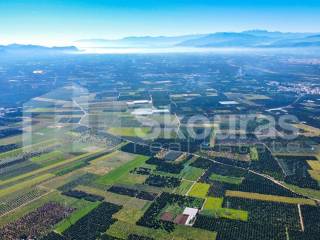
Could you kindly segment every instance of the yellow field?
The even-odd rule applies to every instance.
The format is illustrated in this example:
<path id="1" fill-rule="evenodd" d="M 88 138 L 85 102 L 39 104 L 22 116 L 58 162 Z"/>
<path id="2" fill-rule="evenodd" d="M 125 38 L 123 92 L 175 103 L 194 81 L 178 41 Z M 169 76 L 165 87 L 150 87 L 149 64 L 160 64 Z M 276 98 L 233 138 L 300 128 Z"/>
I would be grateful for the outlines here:
<path id="1" fill-rule="evenodd" d="M 307 161 L 307 162 L 312 169 L 312 170 L 319 171 L 320 171 L 320 161 Z"/>
<path id="2" fill-rule="evenodd" d="M 315 180 L 320 182 L 320 171 L 308 170 L 309 173 L 311 177 Z"/>
<path id="3" fill-rule="evenodd" d="M 188 194 L 188 196 L 196 197 L 201 198 L 205 198 L 207 196 L 207 192 L 209 191 L 210 186 L 209 184 L 201 183 L 196 183 L 192 188 Z"/>
<path id="4" fill-rule="evenodd" d="M 226 196 L 233 197 L 248 199 L 258 200 L 263 201 L 276 202 L 292 204 L 310 205 L 314 206 L 316 205 L 315 201 L 309 199 L 301 198 L 295 198 L 285 197 L 281 196 L 269 195 L 254 193 L 247 192 L 233 191 L 228 191 L 230 190 L 226 191 Z"/>
<path id="5" fill-rule="evenodd" d="M 303 131 L 302 135 L 311 137 L 314 136 L 319 136 L 320 134 L 320 129 L 318 128 L 313 127 L 305 124 L 293 124 L 293 126 Z"/>

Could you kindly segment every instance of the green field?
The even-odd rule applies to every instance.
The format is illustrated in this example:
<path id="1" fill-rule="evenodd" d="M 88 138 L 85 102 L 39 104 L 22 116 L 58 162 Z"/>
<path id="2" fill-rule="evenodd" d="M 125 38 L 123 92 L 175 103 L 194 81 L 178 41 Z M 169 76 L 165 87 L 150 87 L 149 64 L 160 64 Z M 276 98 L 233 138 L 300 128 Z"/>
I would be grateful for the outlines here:
<path id="1" fill-rule="evenodd" d="M 193 181 L 197 181 L 202 175 L 204 171 L 203 170 L 203 169 L 193 167 L 189 166 L 185 167 L 182 173 L 182 178 L 186 179 L 187 180 Z"/>
<path id="2" fill-rule="evenodd" d="M 207 196 L 207 192 L 209 191 L 210 186 L 209 184 L 201 183 L 195 183 L 194 185 L 188 194 L 189 196 L 201 198 L 205 198 Z"/>
<path id="3" fill-rule="evenodd" d="M 182 195 L 185 195 L 189 190 L 193 184 L 193 182 L 185 180 L 182 180 L 180 185 L 179 187 L 175 189 L 174 193 Z"/>
<path id="4" fill-rule="evenodd" d="M 42 166 L 48 166 L 57 162 L 64 160 L 64 154 L 60 151 L 52 151 L 52 152 L 45 154 L 40 155 L 40 156 L 34 157 L 30 160 L 33 162 L 39 164 Z"/>
<path id="5" fill-rule="evenodd" d="M 140 209 L 123 208 L 123 209 L 114 215 L 113 217 L 120 221 L 122 221 L 131 224 L 135 224 L 143 215 L 143 211 L 139 210 Z"/>
<path id="6" fill-rule="evenodd" d="M 112 128 L 108 129 L 108 132 L 113 135 L 119 136 L 134 137 L 138 137 L 143 138 L 147 136 L 151 131 L 151 128 L 142 127 L 134 128 L 122 127 L 118 127 L 120 128 Z"/>
<path id="7" fill-rule="evenodd" d="M 208 197 L 206 200 L 206 201 L 203 208 L 205 210 L 212 210 L 220 208 L 222 208 L 223 200 L 223 198 L 218 198 Z"/>
<path id="8" fill-rule="evenodd" d="M 96 181 L 100 184 L 109 185 L 110 185 L 115 183 L 120 180 L 121 180 L 121 178 L 126 176 L 132 170 L 144 164 L 149 157 L 141 155 L 138 155 L 135 159 L 113 170 L 104 176 L 103 176 Z"/>
<path id="9" fill-rule="evenodd" d="M 228 176 L 224 176 L 216 174 L 212 174 L 210 177 L 211 180 L 220 182 L 232 184 L 239 185 L 242 183 L 243 179 L 244 178 L 240 178 Z"/>
<path id="10" fill-rule="evenodd" d="M 44 174 L 46 175 L 41 175 L 37 177 L 31 179 L 17 184 L 4 189 L 0 191 L 0 198 L 7 195 L 17 191 L 32 187 L 54 176 L 53 174 Z"/>
<path id="11" fill-rule="evenodd" d="M 233 209 L 226 208 L 222 208 L 223 200 L 223 198 L 216 198 L 208 197 L 205 203 L 201 212 L 202 214 L 219 218 L 223 218 L 235 220 L 248 221 L 249 214 L 245 211 Z"/>
<path id="12" fill-rule="evenodd" d="M 143 184 L 147 178 L 147 176 L 145 175 L 141 175 L 129 173 L 126 174 L 122 176 L 122 177 L 118 179 L 117 184 L 130 185 Z"/>
<path id="13" fill-rule="evenodd" d="M 258 161 L 259 159 L 259 155 L 257 149 L 254 147 L 250 147 L 250 159 L 253 161 Z"/>

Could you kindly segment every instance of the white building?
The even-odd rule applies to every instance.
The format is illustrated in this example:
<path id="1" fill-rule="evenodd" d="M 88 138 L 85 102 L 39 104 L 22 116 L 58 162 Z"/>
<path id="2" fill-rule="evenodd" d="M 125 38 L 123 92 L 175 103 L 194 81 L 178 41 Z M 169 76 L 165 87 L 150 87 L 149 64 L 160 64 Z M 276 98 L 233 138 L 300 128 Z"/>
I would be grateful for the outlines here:
<path id="1" fill-rule="evenodd" d="M 196 218 L 197 213 L 198 215 L 199 210 L 195 208 L 192 208 L 186 207 L 183 213 L 184 215 L 188 215 L 189 216 L 187 220 L 185 225 L 190 226 L 192 226 Z"/>

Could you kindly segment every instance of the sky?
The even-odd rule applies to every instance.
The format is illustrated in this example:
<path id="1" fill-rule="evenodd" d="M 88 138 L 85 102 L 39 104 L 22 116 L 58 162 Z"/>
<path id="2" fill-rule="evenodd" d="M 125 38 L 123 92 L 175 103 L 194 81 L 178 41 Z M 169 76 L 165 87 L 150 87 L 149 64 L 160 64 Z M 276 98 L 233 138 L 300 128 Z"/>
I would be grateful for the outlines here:
<path id="1" fill-rule="evenodd" d="M 78 0 L 0 0 L 0 44 L 20 43 L 25 44 L 58 45 L 66 45 L 76 40 L 97 38 L 116 39 L 128 36 L 153 36 L 166 35 L 171 36 L 189 34 L 207 33 L 233 31 L 238 32 L 253 29 L 263 29 L 273 31 L 296 32 L 320 32 L 320 0 L 202 0 Z"/>

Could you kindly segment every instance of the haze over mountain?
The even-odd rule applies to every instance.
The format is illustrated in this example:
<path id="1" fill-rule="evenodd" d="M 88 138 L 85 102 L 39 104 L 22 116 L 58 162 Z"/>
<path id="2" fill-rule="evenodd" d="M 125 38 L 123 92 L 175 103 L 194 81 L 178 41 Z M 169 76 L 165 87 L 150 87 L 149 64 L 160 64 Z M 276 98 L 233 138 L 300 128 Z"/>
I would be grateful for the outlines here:
<path id="1" fill-rule="evenodd" d="M 130 48 L 146 49 L 167 48 L 173 49 L 178 48 L 297 48 L 320 47 L 320 33 L 295 33 L 271 32 L 263 30 L 249 30 L 251 31 L 237 32 L 221 32 L 209 34 L 201 34 L 177 36 L 158 36 L 154 37 L 150 36 L 134 36 L 116 40 L 102 39 L 86 39 L 75 41 L 74 46 L 56 47 L 47 47 L 36 45 L 28 45 L 14 44 L 3 46 L 5 45 L 0 45 L 0 53 L 3 55 L 23 55 L 27 56 L 40 55 L 55 55 L 80 52 L 79 48 L 85 50 L 92 48 L 117 48 L 121 49 Z"/>
<path id="2" fill-rule="evenodd" d="M 185 41 L 198 39 L 198 38 L 206 36 L 205 34 L 201 35 L 200 34 L 196 35 L 189 35 L 169 37 L 167 36 L 158 36 L 154 37 L 148 36 L 133 36 L 115 40 L 103 39 L 85 39 L 76 41 L 76 44 L 87 45 L 91 45 L 93 44 L 98 46 L 117 47 L 161 47 L 174 46 L 180 44 L 180 43 Z"/>
<path id="3" fill-rule="evenodd" d="M 100 39 L 85 39 L 76 41 L 75 45 L 83 46 L 106 47 L 163 47 L 252 47 L 256 48 L 259 47 L 263 48 L 278 47 L 284 48 L 285 47 L 316 47 L 320 46 L 320 38 L 318 33 L 295 33 L 271 32 L 263 30 L 249 30 L 251 31 L 237 32 L 222 32 L 207 34 L 176 36 L 172 37 L 168 36 L 150 37 L 152 36 L 132 37 L 128 37 L 116 40 Z"/>
<path id="4" fill-rule="evenodd" d="M 0 52 L 3 56 L 3 54 L 12 55 L 53 55 L 69 53 L 74 53 L 79 51 L 76 47 L 72 46 L 60 47 L 48 47 L 36 45 L 29 45 L 15 44 L 5 45 L 0 45 Z"/>

